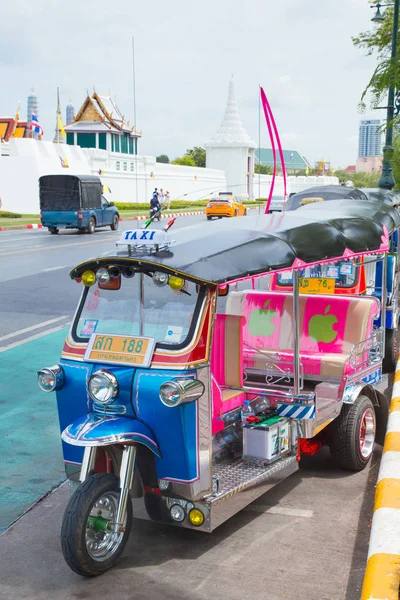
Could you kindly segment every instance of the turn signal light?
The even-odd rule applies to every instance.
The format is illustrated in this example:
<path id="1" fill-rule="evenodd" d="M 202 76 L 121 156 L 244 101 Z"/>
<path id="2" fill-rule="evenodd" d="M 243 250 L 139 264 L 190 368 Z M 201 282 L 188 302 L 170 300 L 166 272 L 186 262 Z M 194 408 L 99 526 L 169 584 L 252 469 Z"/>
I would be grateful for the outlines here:
<path id="1" fill-rule="evenodd" d="M 84 271 L 81 277 L 82 281 L 85 286 L 90 287 L 95 284 L 96 280 L 96 276 L 94 272 L 90 270 Z"/>
<path id="2" fill-rule="evenodd" d="M 198 527 L 202 525 L 204 523 L 205 519 L 204 514 L 198 509 L 194 508 L 192 509 L 191 509 L 188 516 L 190 523 L 194 526 Z"/>

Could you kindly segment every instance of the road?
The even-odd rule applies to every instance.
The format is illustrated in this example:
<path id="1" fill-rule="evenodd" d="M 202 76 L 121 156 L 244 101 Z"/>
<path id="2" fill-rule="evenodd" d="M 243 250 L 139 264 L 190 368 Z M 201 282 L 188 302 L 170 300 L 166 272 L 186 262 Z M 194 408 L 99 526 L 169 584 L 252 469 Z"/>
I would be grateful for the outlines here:
<path id="1" fill-rule="evenodd" d="M 57 362 L 67 326 L 72 317 L 82 287 L 68 279 L 68 269 L 86 258 L 110 250 L 120 234 L 109 230 L 100 231 L 91 236 L 66 231 L 53 237 L 43 230 L 0 232 L 0 452 L 3 460 L 0 475 L 0 529 L 6 530 L 0 537 L 0 599 L 83 599 L 115 594 L 122 600 L 130 598 L 158 600 L 162 598 L 256 600 L 358 600 L 366 560 L 374 490 L 381 449 L 377 447 L 369 468 L 358 474 L 345 473 L 334 466 L 327 451 L 302 461 L 298 472 L 209 535 L 147 522 L 135 521 L 134 530 L 122 559 L 116 568 L 98 579 L 86 581 L 73 574 L 64 563 L 59 546 L 59 529 L 69 492 L 67 483 L 57 488 L 7 530 L 8 526 L 43 494 L 63 481 L 63 469 L 54 396 L 44 394 L 37 388 L 35 373 L 38 368 Z M 187 226 L 205 217 L 182 218 L 175 226 Z M 136 226 L 135 222 L 120 223 L 125 228 Z"/>

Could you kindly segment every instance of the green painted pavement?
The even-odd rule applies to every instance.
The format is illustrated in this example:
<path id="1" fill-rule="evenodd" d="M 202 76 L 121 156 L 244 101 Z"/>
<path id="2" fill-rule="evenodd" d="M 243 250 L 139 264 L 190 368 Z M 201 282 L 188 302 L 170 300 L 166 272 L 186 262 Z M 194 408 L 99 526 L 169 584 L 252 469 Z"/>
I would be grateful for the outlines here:
<path id="1" fill-rule="evenodd" d="M 0 454 L 1 458 L 0 479 L 0 533 L 5 529 L 31 505 L 65 478 L 55 394 L 42 392 L 37 385 L 36 371 L 42 367 L 50 366 L 58 362 L 65 337 L 67 332 L 66 328 L 58 332 L 46 335 L 0 354 Z"/>

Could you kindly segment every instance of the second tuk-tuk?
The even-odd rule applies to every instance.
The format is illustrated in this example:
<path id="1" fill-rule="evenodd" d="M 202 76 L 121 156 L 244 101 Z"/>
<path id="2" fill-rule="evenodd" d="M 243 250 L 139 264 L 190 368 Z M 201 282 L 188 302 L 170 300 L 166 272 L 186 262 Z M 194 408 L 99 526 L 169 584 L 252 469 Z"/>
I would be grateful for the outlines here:
<path id="1" fill-rule="evenodd" d="M 69 500 L 62 524 L 62 550 L 68 565 L 79 575 L 96 576 L 115 564 L 128 539 L 134 516 L 209 532 L 297 470 L 302 453 L 313 454 L 326 443 L 340 466 L 355 471 L 364 469 L 371 457 L 375 440 L 384 436 L 388 409 L 386 397 L 387 378 L 382 375 L 383 330 L 373 325 L 386 308 L 385 291 L 381 300 L 376 297 L 305 293 L 298 272 L 308 266 L 338 261 L 359 265 L 360 260 L 387 259 L 389 236 L 400 224 L 399 215 L 393 208 L 384 206 L 371 216 L 329 218 L 322 222 L 299 213 L 280 216 L 255 216 L 174 230 L 138 229 L 123 232 L 116 251 L 84 262 L 71 271 L 71 278 L 82 286 L 82 295 L 58 365 L 39 370 L 38 383 L 43 390 L 56 392 L 67 477 L 81 483 Z M 269 273 L 292 270 L 293 290 L 256 291 L 253 281 Z M 240 291 L 232 291 L 238 281 L 249 283 Z"/>

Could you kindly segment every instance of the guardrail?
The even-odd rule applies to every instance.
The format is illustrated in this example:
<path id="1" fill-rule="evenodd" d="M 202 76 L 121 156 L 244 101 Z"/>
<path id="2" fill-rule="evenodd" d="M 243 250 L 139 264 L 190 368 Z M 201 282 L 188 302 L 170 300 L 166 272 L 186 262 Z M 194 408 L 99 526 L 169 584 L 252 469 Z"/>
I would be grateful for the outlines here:
<path id="1" fill-rule="evenodd" d="M 396 369 L 387 429 L 376 489 L 375 500 L 367 564 L 362 591 L 361 600 L 399 600 L 400 572 L 400 359 Z"/>

